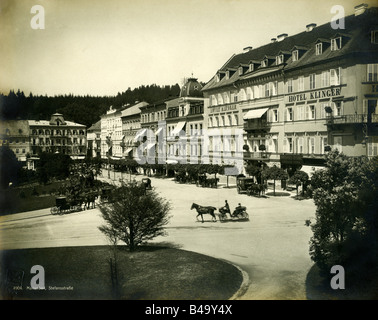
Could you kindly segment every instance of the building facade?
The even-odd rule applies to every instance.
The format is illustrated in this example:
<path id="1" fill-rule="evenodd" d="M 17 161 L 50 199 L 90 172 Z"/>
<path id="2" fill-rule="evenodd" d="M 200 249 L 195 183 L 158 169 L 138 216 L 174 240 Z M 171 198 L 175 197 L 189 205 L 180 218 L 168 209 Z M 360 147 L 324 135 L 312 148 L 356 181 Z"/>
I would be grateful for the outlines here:
<path id="1" fill-rule="evenodd" d="M 101 158 L 107 158 L 122 159 L 122 149 L 121 145 L 122 139 L 122 129 L 121 110 L 118 110 L 110 106 L 109 110 L 105 114 L 101 116 L 101 135 L 100 133 L 101 141 Z"/>
<path id="2" fill-rule="evenodd" d="M 244 159 L 253 162 L 263 161 L 271 165 L 276 164 L 283 166 L 314 166 L 323 164 L 325 151 L 335 148 L 349 156 L 377 155 L 377 83 L 378 50 L 377 25 L 377 8 L 369 8 L 357 6 L 355 15 L 345 17 L 345 30 L 334 30 L 329 23 L 321 26 L 309 24 L 303 32 L 292 36 L 281 34 L 265 45 L 255 49 L 248 47 L 241 54 L 233 55 L 203 88 L 204 96 L 209 99 L 205 109 L 208 128 L 222 129 L 235 126 L 244 130 Z"/>
<path id="3" fill-rule="evenodd" d="M 57 152 L 69 155 L 74 158 L 77 157 L 86 157 L 86 126 L 81 124 L 64 120 L 63 114 L 56 113 L 51 116 L 50 121 L 42 120 L 28 120 L 28 124 L 30 129 L 30 141 L 31 155 L 36 155 L 40 152 L 50 152 L 54 153 Z"/>
<path id="4" fill-rule="evenodd" d="M 87 153 L 88 157 L 101 157 L 101 120 L 100 120 L 87 129 Z"/>
<path id="5" fill-rule="evenodd" d="M 141 109 L 149 104 L 146 102 L 141 102 L 127 108 L 121 112 L 122 130 L 122 139 L 121 143 L 122 153 L 122 157 L 130 159 L 134 158 L 136 146 L 135 141 L 135 137 L 141 128 Z"/>
<path id="6" fill-rule="evenodd" d="M 30 132 L 29 125 L 27 120 L 10 120 L 6 121 L 0 121 L 0 133 L 1 145 L 9 147 L 17 157 L 18 161 L 26 163 L 27 159 L 31 155 Z"/>

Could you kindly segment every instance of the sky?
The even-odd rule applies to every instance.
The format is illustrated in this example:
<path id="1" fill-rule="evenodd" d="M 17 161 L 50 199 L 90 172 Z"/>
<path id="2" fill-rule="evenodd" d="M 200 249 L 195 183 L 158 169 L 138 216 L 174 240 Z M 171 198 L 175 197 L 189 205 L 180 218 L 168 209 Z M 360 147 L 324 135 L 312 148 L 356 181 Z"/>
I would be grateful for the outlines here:
<path id="1" fill-rule="evenodd" d="M 6 94 L 11 90 L 20 90 L 27 94 L 53 96 L 63 94 L 109 96 L 144 85 L 182 85 L 183 79 L 193 76 L 204 82 L 209 81 L 217 71 L 234 54 L 241 53 L 245 47 L 251 46 L 255 48 L 270 42 L 271 38 L 283 33 L 293 35 L 304 31 L 307 24 L 312 23 L 319 25 L 330 22 L 337 13 L 330 11 L 334 5 L 341 5 L 346 15 L 353 14 L 355 6 L 363 2 L 370 6 L 378 6 L 378 0 L 185 0 L 0 0 L 0 93 Z M 44 29 L 32 29 L 36 22 L 42 24 L 40 11 L 30 12 L 35 4 L 44 8 Z"/>

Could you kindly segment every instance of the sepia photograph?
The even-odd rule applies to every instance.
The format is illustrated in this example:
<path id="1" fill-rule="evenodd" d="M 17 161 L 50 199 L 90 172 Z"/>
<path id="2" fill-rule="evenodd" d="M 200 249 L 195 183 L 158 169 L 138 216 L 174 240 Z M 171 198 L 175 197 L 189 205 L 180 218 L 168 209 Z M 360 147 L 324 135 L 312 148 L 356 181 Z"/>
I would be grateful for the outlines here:
<path id="1" fill-rule="evenodd" d="M 136 302 L 138 317 L 172 317 L 181 319 L 201 316 L 238 317 L 247 302 L 265 300 L 377 300 L 378 291 L 378 0 L 263 0 L 0 0 L 0 300 L 119 300 Z"/>

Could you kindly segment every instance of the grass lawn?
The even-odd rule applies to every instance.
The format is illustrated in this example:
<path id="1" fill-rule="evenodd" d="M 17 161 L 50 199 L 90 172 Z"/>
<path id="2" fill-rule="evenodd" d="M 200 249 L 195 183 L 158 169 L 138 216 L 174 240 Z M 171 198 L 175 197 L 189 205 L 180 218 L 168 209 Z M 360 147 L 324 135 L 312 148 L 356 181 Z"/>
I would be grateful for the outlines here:
<path id="1" fill-rule="evenodd" d="M 114 257 L 111 248 L 107 246 L 90 246 L 88 247 L 73 247 L 30 249 L 10 250 L 0 251 L 0 267 L 1 299 L 95 299 L 162 300 L 229 299 L 240 287 L 242 280 L 242 276 L 239 270 L 228 263 L 206 256 L 192 252 L 172 248 L 160 247 L 142 247 L 138 251 L 130 253 L 124 246 L 117 250 L 118 260 L 118 286 L 112 285 L 110 258 Z M 45 290 L 36 290 L 30 289 L 30 282 L 34 274 L 29 273 L 32 265 L 40 265 L 44 267 L 45 275 Z M 14 287 L 14 292 L 9 295 L 6 289 L 20 284 L 20 279 L 16 277 L 21 274 L 24 272 L 21 288 Z M 8 271 L 13 272 L 14 276 L 13 284 L 6 285 L 6 275 Z"/>
<path id="2" fill-rule="evenodd" d="M 35 183 L 23 186 L 10 188 L 0 191 L 0 215 L 16 213 L 41 209 L 48 208 L 55 206 L 55 195 L 61 186 L 64 181 L 54 181 L 56 182 L 49 183 L 45 185 Z"/>

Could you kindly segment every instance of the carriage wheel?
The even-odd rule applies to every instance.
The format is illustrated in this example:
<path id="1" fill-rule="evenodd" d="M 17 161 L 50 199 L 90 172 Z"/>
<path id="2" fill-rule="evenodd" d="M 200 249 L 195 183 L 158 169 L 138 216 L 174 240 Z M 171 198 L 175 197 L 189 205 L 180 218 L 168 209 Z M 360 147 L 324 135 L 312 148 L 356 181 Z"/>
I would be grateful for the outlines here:
<path id="1" fill-rule="evenodd" d="M 51 207 L 50 211 L 52 215 L 58 214 L 59 212 L 59 208 L 55 206 L 56 207 Z"/>
<path id="2" fill-rule="evenodd" d="M 247 219 L 249 219 L 249 216 L 247 212 L 245 211 L 243 211 L 242 216 L 242 218 Z"/>

